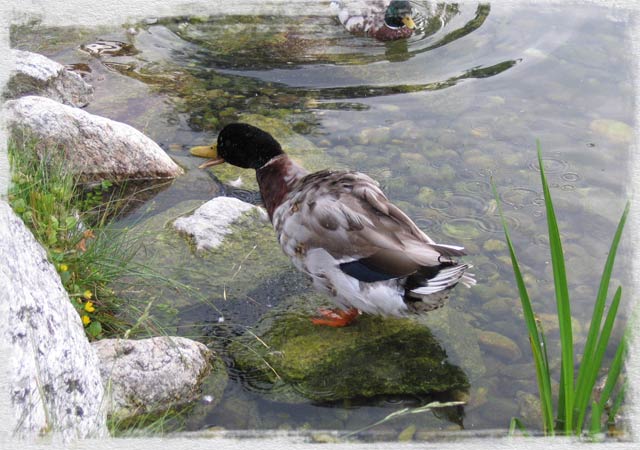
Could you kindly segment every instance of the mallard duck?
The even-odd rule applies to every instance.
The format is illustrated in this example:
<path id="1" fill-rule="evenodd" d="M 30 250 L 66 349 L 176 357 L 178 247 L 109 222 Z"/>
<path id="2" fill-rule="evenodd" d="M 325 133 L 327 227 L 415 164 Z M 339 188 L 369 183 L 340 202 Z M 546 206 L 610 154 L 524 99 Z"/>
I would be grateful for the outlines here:
<path id="1" fill-rule="evenodd" d="M 395 0 L 354 1 L 332 0 L 331 8 L 345 28 L 350 32 L 354 34 L 370 36 L 382 41 L 387 41 L 411 37 L 416 25 L 412 18 L 412 8 L 409 1 Z"/>
<path id="2" fill-rule="evenodd" d="M 311 320 L 318 325 L 345 326 L 361 313 L 403 317 L 415 313 L 422 313 L 441 307 L 456 284 L 461 283 L 469 287 L 475 284 L 475 279 L 467 271 L 471 266 L 456 259 L 466 253 L 461 246 L 437 244 L 415 225 L 413 221 L 388 199 L 373 179 L 361 172 L 324 170 L 310 173 L 287 156 L 277 141 L 269 133 L 248 124 L 234 123 L 223 128 L 211 150 L 213 159 L 202 164 L 202 168 L 226 162 L 239 167 L 255 169 L 258 183 L 263 202 L 284 253 L 290 257 L 296 268 L 310 276 L 316 289 L 330 296 L 339 308 L 320 311 L 321 316 Z M 200 148 L 193 153 L 203 155 Z"/>

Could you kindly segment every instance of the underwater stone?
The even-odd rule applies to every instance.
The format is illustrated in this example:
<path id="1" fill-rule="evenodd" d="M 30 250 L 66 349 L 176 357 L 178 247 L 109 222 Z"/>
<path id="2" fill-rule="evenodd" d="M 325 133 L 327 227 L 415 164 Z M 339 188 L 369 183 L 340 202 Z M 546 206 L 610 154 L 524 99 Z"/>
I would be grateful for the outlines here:
<path id="1" fill-rule="evenodd" d="M 539 397 L 528 392 L 518 391 L 516 394 L 516 400 L 518 405 L 519 411 L 518 415 L 527 428 L 541 428 L 542 424 L 541 405 Z"/>
<path id="2" fill-rule="evenodd" d="M 516 343 L 511 339 L 498 333 L 490 331 L 483 331 L 478 331 L 478 341 L 480 345 L 486 348 L 498 356 L 509 361 L 516 361 L 522 357 L 522 352 Z"/>
<path id="3" fill-rule="evenodd" d="M 630 143 L 633 138 L 633 128 L 629 125 L 623 122 L 609 119 L 595 119 L 589 125 L 590 130 L 613 141 L 623 143 Z"/>
<path id="4" fill-rule="evenodd" d="M 449 300 L 450 305 L 430 312 L 416 319 L 421 323 L 426 325 L 445 350 L 452 364 L 460 367 L 468 376 L 472 384 L 476 382 L 485 374 L 487 369 L 478 342 L 477 331 L 471 322 L 475 319 L 469 314 L 464 313 L 453 307 L 456 301 L 456 295 L 460 295 L 459 291 L 453 294 Z"/>
<path id="5" fill-rule="evenodd" d="M 260 424 L 260 418 L 255 403 L 246 399 L 244 395 L 237 395 L 229 396 L 220 404 L 218 413 L 225 418 L 225 423 L 227 427 L 234 429 L 256 429 Z"/>
<path id="6" fill-rule="evenodd" d="M 484 406 L 485 411 L 491 411 L 491 421 L 495 423 L 498 422 L 508 424 L 512 417 L 517 417 L 518 413 L 518 407 L 512 398 L 497 397 L 496 394 L 502 392 L 499 390 L 494 390 L 493 395 L 489 397 L 487 402 Z"/>
<path id="7" fill-rule="evenodd" d="M 79 176 L 81 182 L 108 180 L 115 181 L 172 178 L 182 174 L 183 170 L 152 140 L 131 126 L 89 113 L 78 108 L 71 107 L 43 97 L 27 96 L 14 100 L 6 101 L 5 106 L 7 124 L 16 139 L 28 138 L 32 136 L 38 139 L 36 150 L 40 154 L 52 149 L 61 148 L 65 159 L 73 172 Z"/>
<path id="8" fill-rule="evenodd" d="M 76 73 L 68 70 L 62 65 L 40 54 L 13 49 L 11 51 L 16 63 L 15 71 L 7 83 L 4 94 L 5 99 L 11 99 L 29 95 L 39 95 L 71 106 L 80 107 L 86 106 L 91 99 L 93 92 L 93 87 L 89 85 Z"/>
<path id="9" fill-rule="evenodd" d="M 487 402 L 489 389 L 485 386 L 479 386 L 479 387 L 472 389 L 469 400 L 465 407 L 465 411 L 471 411 L 483 405 Z"/>
<path id="10" fill-rule="evenodd" d="M 259 322 L 255 329 L 241 337 L 228 348 L 238 368 L 252 375 L 254 383 L 259 382 L 265 395 L 270 399 L 285 402 L 298 402 L 305 398 L 314 401 L 333 401 L 343 399 L 384 395 L 415 395 L 466 389 L 469 384 L 466 375 L 460 368 L 449 363 L 445 352 L 427 327 L 412 320 L 362 315 L 352 324 L 343 328 L 320 327 L 312 324 L 310 318 L 320 304 L 312 295 L 300 295 L 275 311 L 268 312 Z M 272 386 L 265 390 L 264 384 Z"/>
<path id="11" fill-rule="evenodd" d="M 195 239 L 196 245 L 198 250 L 217 248 L 222 242 L 225 236 L 231 232 L 229 226 L 239 218 L 244 213 L 258 207 L 234 198 L 221 196 L 213 199 L 201 206 L 190 216 L 176 219 L 173 224 L 176 230 L 189 234 Z"/>
<path id="12" fill-rule="evenodd" d="M 98 360 L 86 337 L 79 315 L 73 306 L 54 266 L 48 261 L 46 253 L 21 220 L 13 212 L 7 203 L 0 199 L 0 257 L 3 263 L 0 267 L 0 326 L 3 353 L 9 364 L 3 368 L 7 399 L 11 401 L 14 423 L 7 424 L 17 438 L 38 439 L 47 431 L 51 432 L 50 437 L 67 441 L 92 437 L 108 437 L 105 411 L 102 405 L 104 392 L 98 366 Z"/>
<path id="13" fill-rule="evenodd" d="M 499 252 L 504 251 L 507 249 L 507 245 L 502 241 L 495 239 L 488 239 L 483 245 L 483 249 L 488 252 Z"/>
<path id="14" fill-rule="evenodd" d="M 358 138 L 358 143 L 365 145 L 371 145 L 369 144 L 378 145 L 384 143 L 388 141 L 390 136 L 390 129 L 387 127 L 377 127 L 375 128 L 368 128 L 364 129 L 359 133 Z"/>
<path id="15" fill-rule="evenodd" d="M 138 340 L 116 339 L 104 339 L 91 343 L 100 361 L 100 371 L 105 388 L 108 412 L 112 418 L 127 419 L 142 414 L 160 413 L 174 407 L 186 404 L 197 399 L 200 393 L 201 384 L 210 373 L 215 356 L 207 347 L 200 343 L 186 338 L 173 336 L 164 336 Z M 219 398 L 227 380 L 226 373 L 217 380 L 222 386 L 215 391 Z M 223 367 L 215 366 L 220 370 L 227 370 Z"/>
<path id="16" fill-rule="evenodd" d="M 532 362 L 526 362 L 528 363 L 516 364 L 509 364 L 502 367 L 499 374 L 504 376 L 518 380 L 531 380 L 532 376 L 535 372 L 535 368 Z"/>
<path id="17" fill-rule="evenodd" d="M 424 205 L 428 205 L 433 201 L 437 199 L 437 195 L 434 189 L 425 186 L 420 188 L 418 195 L 416 196 L 416 200 Z"/>
<path id="18" fill-rule="evenodd" d="M 498 317 L 503 317 L 505 313 L 510 313 L 515 305 L 519 304 L 519 300 L 513 300 L 509 298 L 497 298 L 488 301 L 482 306 L 482 310 L 493 316 Z"/>

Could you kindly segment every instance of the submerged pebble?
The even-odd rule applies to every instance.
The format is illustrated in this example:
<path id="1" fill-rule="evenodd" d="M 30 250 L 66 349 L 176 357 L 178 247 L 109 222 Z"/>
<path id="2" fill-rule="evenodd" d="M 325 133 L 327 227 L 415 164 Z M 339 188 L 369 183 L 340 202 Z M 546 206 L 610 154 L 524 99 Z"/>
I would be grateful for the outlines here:
<path id="1" fill-rule="evenodd" d="M 506 243 L 500 240 L 494 239 L 490 239 L 486 241 L 485 241 L 483 245 L 483 249 L 488 252 L 492 252 L 494 253 L 506 251 L 507 247 Z"/>
<path id="2" fill-rule="evenodd" d="M 505 314 L 509 314 L 513 309 L 514 305 L 516 305 L 519 301 L 514 299 L 506 298 L 496 298 L 487 302 L 482 306 L 482 310 L 495 317 L 504 317 Z"/>
<path id="3" fill-rule="evenodd" d="M 596 119 L 591 122 L 589 126 L 590 130 L 597 134 L 605 137 L 613 141 L 623 143 L 630 143 L 633 138 L 633 128 L 626 123 L 620 121 L 609 119 Z"/>
<path id="4" fill-rule="evenodd" d="M 516 343 L 511 339 L 498 333 L 490 331 L 480 331 L 478 334 L 478 340 L 479 344 L 503 359 L 510 361 L 514 361 L 519 360 L 522 356 L 522 352 Z"/>

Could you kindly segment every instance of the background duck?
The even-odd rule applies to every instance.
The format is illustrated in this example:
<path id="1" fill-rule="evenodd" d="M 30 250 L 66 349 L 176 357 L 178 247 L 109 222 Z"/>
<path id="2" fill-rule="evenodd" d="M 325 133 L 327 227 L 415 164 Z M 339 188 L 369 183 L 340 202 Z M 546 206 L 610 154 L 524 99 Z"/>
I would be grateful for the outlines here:
<path id="1" fill-rule="evenodd" d="M 412 8 L 409 1 L 393 0 L 353 1 L 335 0 L 331 2 L 331 8 L 340 21 L 349 32 L 373 37 L 382 41 L 387 41 L 411 37 L 415 28 L 415 24 L 412 18 Z"/>
<path id="2" fill-rule="evenodd" d="M 442 307 L 452 288 L 459 282 L 470 287 L 476 283 L 474 277 L 466 272 L 470 265 L 459 262 L 456 258 L 465 254 L 463 247 L 437 244 L 418 228 L 410 218 L 388 200 L 375 181 L 365 174 L 353 171 L 322 171 L 310 173 L 290 159 L 283 151 L 279 143 L 268 133 L 251 125 L 236 123 L 222 129 L 212 150 L 214 159 L 203 164 L 201 168 L 226 162 L 239 167 L 255 169 L 262 198 L 282 249 L 297 268 L 311 277 L 315 288 L 331 297 L 338 307 L 334 310 L 320 310 L 323 317 L 313 319 L 313 323 L 334 326 L 345 326 L 361 312 L 400 317 L 413 313 L 421 313 Z"/>

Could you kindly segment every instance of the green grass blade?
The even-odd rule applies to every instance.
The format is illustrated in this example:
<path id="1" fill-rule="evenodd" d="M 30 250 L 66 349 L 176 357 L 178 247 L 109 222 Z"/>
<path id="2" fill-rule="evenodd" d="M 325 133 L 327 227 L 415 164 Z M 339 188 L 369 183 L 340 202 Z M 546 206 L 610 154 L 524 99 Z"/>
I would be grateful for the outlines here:
<path id="1" fill-rule="evenodd" d="M 502 209 L 499 197 L 494 183 L 492 182 L 492 189 L 498 205 L 498 209 L 505 235 L 510 255 L 515 278 L 519 293 L 526 325 L 528 330 L 532 351 L 534 359 L 541 403 L 543 422 L 545 429 L 545 434 L 549 433 L 553 435 L 553 410 L 549 369 L 548 361 L 538 328 L 536 324 L 535 317 L 522 274 L 520 270 L 514 247 L 509 234 L 508 227 Z"/>
<path id="2" fill-rule="evenodd" d="M 558 226 L 549 189 L 544 170 L 540 142 L 537 141 L 538 158 L 546 210 L 552 264 L 560 333 L 561 350 L 562 382 L 559 395 L 563 400 L 562 416 L 559 415 L 558 420 L 564 421 L 564 432 L 570 435 L 573 422 L 574 376 L 573 369 L 573 343 L 570 306 L 569 301 L 568 287 L 562 247 Z"/>
<path id="3" fill-rule="evenodd" d="M 590 432 L 591 435 L 595 435 L 602 432 L 601 421 L 603 409 L 598 403 L 594 401 L 592 404 L 592 406 Z"/>
<path id="4" fill-rule="evenodd" d="M 540 394 L 541 408 L 543 422 L 543 426 L 545 435 L 554 435 L 553 406 L 549 372 L 548 367 L 545 363 L 539 347 L 534 344 L 532 336 L 530 334 L 529 339 L 531 346 L 534 359 L 538 389 Z"/>
<path id="5" fill-rule="evenodd" d="M 609 399 L 616 384 L 622 368 L 624 356 L 626 352 L 626 336 L 624 336 L 620 343 L 610 367 L 606 382 L 600 397 L 599 405 L 603 410 L 606 403 Z"/>
<path id="6" fill-rule="evenodd" d="M 621 287 L 618 287 L 613 299 L 606 318 L 594 353 L 591 353 L 592 357 L 588 357 L 587 359 L 592 370 L 586 373 L 585 378 L 585 391 L 591 394 L 596 381 L 609 340 L 615 321 L 622 293 Z M 576 434 L 580 434 L 586 413 L 587 408 L 587 403 L 578 410 L 578 420 L 575 428 Z"/>
<path id="7" fill-rule="evenodd" d="M 592 355 L 597 343 L 606 301 L 611 275 L 613 268 L 618 247 L 630 207 L 630 203 L 627 202 L 623 213 L 621 217 L 608 254 L 604 267 L 587 337 L 584 348 L 583 355 Z M 586 409 L 591 393 L 591 388 L 588 387 L 587 378 L 587 374 L 599 369 L 593 367 L 591 358 L 583 359 L 579 371 L 577 379 L 576 390 L 575 411 Z"/>
<path id="8" fill-rule="evenodd" d="M 615 418 L 624 400 L 628 386 L 626 379 L 625 381 L 620 389 L 612 406 L 609 411 L 608 418 L 608 424 L 615 427 Z"/>
<path id="9" fill-rule="evenodd" d="M 524 425 L 518 418 L 514 417 L 511 418 L 508 434 L 508 436 L 511 437 L 515 436 L 515 433 L 516 429 L 521 432 L 523 436 L 528 437 L 530 436 L 526 429 Z"/>
<path id="10" fill-rule="evenodd" d="M 565 430 L 566 426 L 565 401 L 565 389 L 560 388 L 558 393 L 557 408 L 557 412 L 555 424 L 555 430 L 560 431 Z M 559 386 L 562 387 L 564 384 L 564 373 L 562 370 L 560 374 Z"/>

